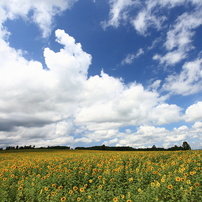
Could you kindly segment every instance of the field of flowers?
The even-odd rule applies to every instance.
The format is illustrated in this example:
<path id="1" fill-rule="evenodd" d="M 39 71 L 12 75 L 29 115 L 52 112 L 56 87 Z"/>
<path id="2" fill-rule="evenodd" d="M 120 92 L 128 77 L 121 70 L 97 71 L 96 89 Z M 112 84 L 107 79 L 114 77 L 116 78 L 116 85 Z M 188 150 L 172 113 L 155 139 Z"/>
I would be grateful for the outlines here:
<path id="1" fill-rule="evenodd" d="M 197 202 L 202 201 L 202 179 L 201 174 L 202 168 L 201 161 L 202 151 L 152 152 L 120 152 L 104 151 L 50 150 L 36 150 L 25 151 L 0 152 L 0 202 L 47 202 L 45 201 L 57 202 L 63 201 L 72 202 L 80 201 L 87 202 L 114 202 L 118 201 L 131 202 L 173 201 L 176 202 Z"/>

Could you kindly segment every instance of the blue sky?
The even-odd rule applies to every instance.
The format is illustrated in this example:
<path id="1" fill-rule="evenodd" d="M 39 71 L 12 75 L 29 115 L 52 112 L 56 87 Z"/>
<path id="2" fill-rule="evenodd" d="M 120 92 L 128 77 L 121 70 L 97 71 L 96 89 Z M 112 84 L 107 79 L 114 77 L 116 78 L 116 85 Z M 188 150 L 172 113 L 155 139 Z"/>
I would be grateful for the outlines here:
<path id="1" fill-rule="evenodd" d="M 167 0 L 163 1 L 151 0 L 106 0 L 102 1 L 94 0 L 38 0 L 34 1 L 16 0 L 3 0 L 0 4 L 0 124 L 0 147 L 19 145 L 33 145 L 40 146 L 67 145 L 72 147 L 98 145 L 103 144 L 117 146 L 148 147 L 154 145 L 165 148 L 176 145 L 181 145 L 183 141 L 187 141 L 193 149 L 201 149 L 202 117 L 202 18 L 202 2 L 198 0 Z"/>

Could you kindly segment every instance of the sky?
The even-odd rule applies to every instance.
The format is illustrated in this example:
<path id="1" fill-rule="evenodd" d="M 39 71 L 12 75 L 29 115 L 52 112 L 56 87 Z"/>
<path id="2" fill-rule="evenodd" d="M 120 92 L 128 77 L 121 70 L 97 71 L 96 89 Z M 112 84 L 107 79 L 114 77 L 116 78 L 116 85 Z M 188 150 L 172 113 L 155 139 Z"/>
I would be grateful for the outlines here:
<path id="1" fill-rule="evenodd" d="M 181 146 L 183 141 L 187 141 L 193 149 L 202 149 L 202 23 L 202 0 L 196 0 L 70 0 L 1 0 L 0 5 L 0 147 L 32 145 L 38 147 L 53 146 L 57 145 L 75 147 L 81 146 L 85 147 L 98 145 L 117 146 L 130 146 L 136 148 L 150 147 L 154 145 L 166 148 L 176 145 Z"/>

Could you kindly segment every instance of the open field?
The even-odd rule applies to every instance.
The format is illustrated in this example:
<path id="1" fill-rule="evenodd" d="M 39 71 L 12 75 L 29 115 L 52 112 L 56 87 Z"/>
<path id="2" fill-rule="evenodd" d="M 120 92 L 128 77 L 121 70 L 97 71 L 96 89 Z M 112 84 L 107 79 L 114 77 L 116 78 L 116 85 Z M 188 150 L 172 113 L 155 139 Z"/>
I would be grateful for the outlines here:
<path id="1" fill-rule="evenodd" d="M 30 150 L 28 151 L 4 151 L 0 152 L 0 201 L 3 202 L 42 202 L 49 201 L 56 202 L 65 201 L 74 202 L 78 201 L 89 202 L 119 201 L 130 202 L 174 201 L 175 202 L 197 202 L 202 201 L 202 180 L 201 176 L 202 166 L 201 161 L 202 151 L 158 152 L 120 152 L 98 151 L 52 150 Z"/>

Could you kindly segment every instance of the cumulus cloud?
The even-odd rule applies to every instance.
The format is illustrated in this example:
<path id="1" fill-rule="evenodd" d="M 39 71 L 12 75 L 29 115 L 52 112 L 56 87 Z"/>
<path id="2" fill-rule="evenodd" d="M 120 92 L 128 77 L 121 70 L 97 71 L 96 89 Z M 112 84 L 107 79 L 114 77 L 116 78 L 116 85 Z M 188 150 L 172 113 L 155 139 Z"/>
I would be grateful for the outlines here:
<path id="1" fill-rule="evenodd" d="M 120 83 L 117 86 L 118 88 L 121 87 L 118 91 L 115 87 L 110 89 L 112 92 L 115 88 L 115 92 L 111 94 L 114 95 L 109 99 L 105 100 L 105 98 L 100 97 L 99 102 L 92 104 L 92 102 L 90 106 L 82 108 L 78 111 L 76 118 L 77 123 L 86 123 L 88 126 L 93 123 L 97 124 L 102 123 L 116 123 L 120 126 L 127 125 L 138 125 L 142 123 L 146 123 L 151 121 L 149 114 L 151 110 L 155 114 L 154 110 L 158 106 L 160 102 L 163 102 L 162 98 L 160 97 L 158 93 L 154 92 L 150 92 L 144 89 L 142 85 L 138 84 L 133 84 L 129 86 L 125 86 L 124 84 Z M 111 85 L 107 85 L 109 86 L 113 85 L 115 79 L 111 77 Z M 97 85 L 98 92 L 102 92 L 103 86 L 100 90 Z M 116 82 L 120 82 L 118 78 Z M 108 80 L 107 76 L 104 77 Z M 175 111 L 177 109 L 172 109 Z M 156 116 L 158 121 L 158 116 Z M 118 92 L 117 94 L 114 93 Z M 99 78 L 102 79 L 104 78 Z M 163 108 L 162 111 L 163 113 Z"/>
<path id="2" fill-rule="evenodd" d="M 35 1 L 29 0 L 2 0 L 1 2 L 1 6 L 0 23 L 2 23 L 6 21 L 7 20 L 13 20 L 20 17 L 25 19 L 23 20 L 30 20 L 37 24 L 41 30 L 42 31 L 42 35 L 45 39 L 49 35 L 52 29 L 53 25 L 53 18 L 55 15 L 59 15 L 59 14 L 72 6 L 77 0 L 56 0 L 58 1 L 50 0 L 33 0 Z"/>
<path id="3" fill-rule="evenodd" d="M 5 41 L 1 40 L 0 57 L 1 64 L 0 73 L 0 83 L 1 87 L 0 92 L 0 118 L 1 122 L 0 126 L 0 130 L 5 132 L 5 133 L 9 140 L 10 135 L 17 134 L 24 138 L 23 131 L 26 131 L 27 138 L 29 138 L 33 143 L 32 132 L 36 131 L 36 137 L 40 130 L 41 130 L 40 134 L 43 134 L 43 128 L 52 128 L 51 136 L 54 140 L 54 134 L 58 135 L 57 139 L 59 142 L 59 138 L 63 139 L 61 135 L 63 134 L 65 129 L 65 134 L 68 135 L 70 131 L 71 125 L 66 128 L 64 121 L 71 123 L 71 120 L 67 120 L 72 114 L 78 106 L 79 96 L 82 90 L 84 81 L 86 81 L 87 71 L 91 62 L 91 56 L 83 51 L 80 44 L 75 43 L 75 40 L 63 31 L 57 29 L 56 34 L 57 42 L 62 44 L 65 47 L 56 53 L 47 48 L 44 51 L 45 60 L 49 70 L 44 70 L 42 64 L 36 61 L 28 61 L 22 56 L 21 52 L 9 47 Z M 45 143 L 46 135 L 43 136 Z M 58 141 L 52 141 L 52 143 L 56 143 Z M 33 127 L 37 129 L 38 130 L 33 130 Z M 51 142 L 49 140 L 46 145 Z"/>
<path id="4" fill-rule="evenodd" d="M 129 85 L 124 84 L 121 79 L 112 77 L 102 71 L 100 76 L 96 75 L 89 78 L 87 76 L 88 69 L 91 63 L 91 55 L 83 51 L 80 43 L 76 43 L 74 38 L 70 36 L 62 30 L 55 30 L 56 41 L 64 46 L 57 53 L 49 48 L 45 48 L 44 53 L 45 61 L 49 70 L 44 70 L 41 63 L 36 61 L 28 61 L 22 56 L 20 52 L 9 47 L 8 44 L 1 40 L 1 50 L 0 59 L 2 63 L 0 70 L 0 83 L 1 87 L 0 100 L 1 105 L 0 109 L 1 129 L 1 135 L 8 141 L 15 143 L 22 144 L 22 139 L 29 140 L 33 145 L 39 140 L 38 144 L 52 145 L 58 143 L 65 144 L 69 141 L 70 143 L 100 141 L 116 137 L 117 138 L 119 128 L 125 126 L 131 125 L 133 126 L 151 123 L 159 125 L 169 123 L 180 119 L 180 108 L 174 105 L 169 105 L 165 103 L 165 99 L 156 92 L 147 90 L 140 84 L 132 83 Z"/>
<path id="5" fill-rule="evenodd" d="M 163 86 L 163 90 L 168 91 L 175 94 L 188 95 L 196 93 L 200 91 L 201 91 L 202 87 L 202 59 L 200 58 L 196 59 L 196 60 L 185 63 L 182 68 L 182 71 L 178 74 L 169 75 L 166 79 L 164 84 Z"/>
<path id="6" fill-rule="evenodd" d="M 185 115 L 185 119 L 189 122 L 197 121 L 201 121 L 202 119 L 202 102 L 197 102 L 197 103 L 192 105 L 186 109 Z M 195 125 L 195 127 L 200 125 L 198 124 L 199 125 Z"/>
<path id="7" fill-rule="evenodd" d="M 175 145 L 182 145 L 182 142 L 187 140 L 192 139 L 191 147 L 194 149 L 202 148 L 201 140 L 201 136 L 202 128 L 201 122 L 197 122 L 190 128 L 186 127 L 188 126 L 183 125 L 177 128 L 172 129 L 174 130 L 169 130 L 163 127 L 157 127 L 149 125 L 143 125 L 137 128 L 137 131 L 135 132 L 130 131 L 129 134 L 127 131 L 123 132 L 119 132 L 119 133 L 115 135 L 119 138 L 113 138 L 107 141 L 102 142 L 107 145 L 126 146 L 130 146 L 135 148 L 139 148 L 152 147 L 150 146 L 155 145 L 158 147 L 162 147 L 166 148 L 171 147 Z"/>

